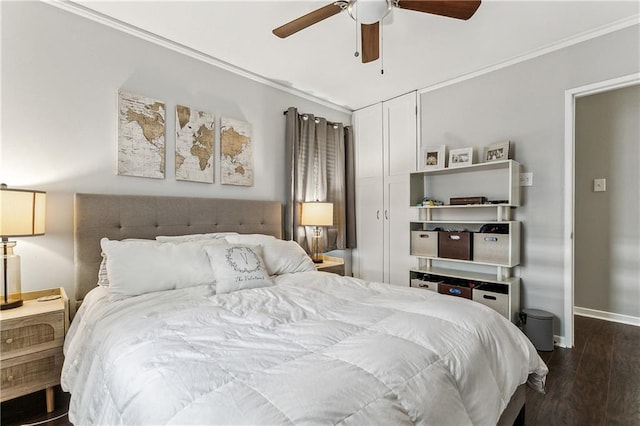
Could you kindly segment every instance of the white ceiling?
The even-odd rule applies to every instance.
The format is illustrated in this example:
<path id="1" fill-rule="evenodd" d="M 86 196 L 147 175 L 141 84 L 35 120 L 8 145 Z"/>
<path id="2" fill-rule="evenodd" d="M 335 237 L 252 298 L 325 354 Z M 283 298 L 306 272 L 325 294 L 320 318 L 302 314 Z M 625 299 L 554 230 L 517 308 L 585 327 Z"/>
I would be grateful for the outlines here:
<path id="1" fill-rule="evenodd" d="M 380 72 L 383 65 L 380 60 L 364 65 L 353 55 L 356 48 L 356 24 L 345 11 L 282 40 L 271 33 L 272 29 L 326 4 L 331 1 L 123 1 L 80 1 L 75 2 L 91 10 L 126 23 L 282 85 L 350 109 L 355 109 L 417 89 L 422 89 L 558 45 L 638 23 L 640 1 L 506 1 L 484 0 L 475 15 L 468 22 L 394 8 L 391 17 L 384 18 L 382 48 L 384 75 Z"/>

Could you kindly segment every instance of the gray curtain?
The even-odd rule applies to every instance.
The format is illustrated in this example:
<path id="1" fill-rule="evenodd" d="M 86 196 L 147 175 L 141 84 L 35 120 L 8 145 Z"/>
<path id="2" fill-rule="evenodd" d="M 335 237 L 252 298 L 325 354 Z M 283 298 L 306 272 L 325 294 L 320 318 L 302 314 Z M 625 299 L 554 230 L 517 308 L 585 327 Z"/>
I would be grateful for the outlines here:
<path id="1" fill-rule="evenodd" d="M 334 226 L 325 228 L 322 235 L 324 251 L 355 247 L 355 190 L 353 137 L 351 127 L 338 123 L 333 123 L 312 114 L 299 114 L 296 108 L 291 107 L 286 113 L 286 151 L 288 172 L 287 177 L 288 196 L 285 214 L 285 238 L 297 241 L 305 250 L 310 251 L 313 232 L 313 228 L 300 226 L 299 223 L 302 203 L 309 201 L 332 202 L 334 207 Z"/>

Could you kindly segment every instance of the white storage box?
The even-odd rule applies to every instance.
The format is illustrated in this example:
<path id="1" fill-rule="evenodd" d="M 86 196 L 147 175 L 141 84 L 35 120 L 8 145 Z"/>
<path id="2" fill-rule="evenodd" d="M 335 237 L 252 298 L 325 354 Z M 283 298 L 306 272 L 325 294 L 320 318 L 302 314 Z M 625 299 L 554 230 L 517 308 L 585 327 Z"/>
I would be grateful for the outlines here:
<path id="1" fill-rule="evenodd" d="M 472 300 L 485 305 L 493 309 L 509 320 L 511 321 L 509 306 L 509 295 L 501 291 L 507 291 L 507 289 L 503 289 L 493 286 L 482 285 L 482 286 L 475 288 L 472 293 Z"/>
<path id="2" fill-rule="evenodd" d="M 415 256 L 434 257 L 438 256 L 438 231 L 411 231 L 411 255 Z"/>
<path id="3" fill-rule="evenodd" d="M 411 287 L 419 288 L 431 291 L 437 292 L 438 290 L 438 284 L 442 281 L 430 281 L 414 278 L 415 279 L 411 279 Z"/>
<path id="4" fill-rule="evenodd" d="M 509 244 L 510 234 L 480 233 L 474 233 L 473 240 L 473 261 L 496 264 L 509 264 Z"/>

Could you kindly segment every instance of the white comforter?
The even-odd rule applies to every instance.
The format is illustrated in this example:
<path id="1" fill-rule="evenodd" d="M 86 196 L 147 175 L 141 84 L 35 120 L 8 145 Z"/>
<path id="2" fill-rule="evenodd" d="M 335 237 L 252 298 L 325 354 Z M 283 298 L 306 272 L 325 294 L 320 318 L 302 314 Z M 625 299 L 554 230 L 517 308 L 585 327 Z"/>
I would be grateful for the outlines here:
<path id="1" fill-rule="evenodd" d="M 72 394 L 68 419 L 76 425 L 99 424 L 316 424 L 375 424 L 494 425 L 517 387 L 528 379 L 540 387 L 548 370 L 529 341 L 517 328 L 489 308 L 467 300 L 426 291 L 358 280 L 319 272 L 307 272 L 278 276 L 275 286 L 218 295 L 208 286 L 152 293 L 111 303 L 101 287 L 90 292 L 73 322 L 66 340 L 62 387 Z"/>

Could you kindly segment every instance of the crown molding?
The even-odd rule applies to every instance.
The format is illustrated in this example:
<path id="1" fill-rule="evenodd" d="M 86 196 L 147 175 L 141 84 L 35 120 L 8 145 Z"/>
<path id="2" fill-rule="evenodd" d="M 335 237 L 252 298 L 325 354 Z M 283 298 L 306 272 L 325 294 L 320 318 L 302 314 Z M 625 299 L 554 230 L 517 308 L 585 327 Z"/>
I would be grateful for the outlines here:
<path id="1" fill-rule="evenodd" d="M 308 93 L 279 83 L 223 61 L 192 48 L 129 24 L 68 0 L 41 0 L 42 2 L 125 33 L 131 35 L 192 58 L 273 88 L 308 100 L 341 112 L 351 114 L 352 110 L 346 107 L 312 95 Z"/>
<path id="2" fill-rule="evenodd" d="M 554 42 L 545 46 L 492 65 L 445 81 L 434 84 L 418 90 L 418 95 L 436 90 L 474 78 L 492 72 L 550 53 L 617 31 L 640 24 L 640 15 L 634 15 L 588 31 Z"/>

